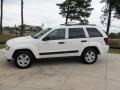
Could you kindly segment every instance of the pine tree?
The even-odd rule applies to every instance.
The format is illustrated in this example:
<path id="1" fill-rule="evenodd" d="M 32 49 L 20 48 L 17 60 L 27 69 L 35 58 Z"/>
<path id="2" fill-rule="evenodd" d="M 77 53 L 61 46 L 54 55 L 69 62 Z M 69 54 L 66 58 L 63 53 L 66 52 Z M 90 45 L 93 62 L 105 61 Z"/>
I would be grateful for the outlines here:
<path id="1" fill-rule="evenodd" d="M 111 24 L 112 13 L 114 10 L 114 16 L 113 14 L 114 17 L 119 19 L 120 17 L 120 0 L 103 0 L 100 2 L 105 3 L 106 3 L 106 4 L 103 9 L 102 12 L 103 10 L 103 14 L 101 18 L 102 20 L 101 22 L 104 23 L 106 19 L 107 19 L 107 31 L 106 32 L 108 36 L 109 32 L 109 31 Z M 102 18 L 102 17 L 103 17 L 104 18 Z M 106 17 L 107 17 L 107 18 L 106 18 Z"/>
<path id="2" fill-rule="evenodd" d="M 79 21 L 81 25 L 82 24 L 87 24 L 88 22 L 88 18 L 91 14 L 91 10 L 92 12 L 93 8 L 91 8 L 91 0 L 66 0 L 62 3 L 56 5 L 59 6 L 60 10 L 60 15 L 61 15 L 66 18 L 66 20 L 65 24 L 69 23 L 68 22 L 68 19 L 71 21 L 75 20 L 73 21 Z"/>

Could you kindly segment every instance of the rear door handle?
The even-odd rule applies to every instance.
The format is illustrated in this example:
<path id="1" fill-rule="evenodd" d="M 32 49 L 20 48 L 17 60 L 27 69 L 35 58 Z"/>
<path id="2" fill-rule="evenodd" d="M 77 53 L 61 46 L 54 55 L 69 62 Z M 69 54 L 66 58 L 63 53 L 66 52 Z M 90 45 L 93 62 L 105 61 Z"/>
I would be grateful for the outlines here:
<path id="1" fill-rule="evenodd" d="M 58 44 L 65 44 L 65 42 L 58 42 Z"/>
<path id="2" fill-rule="evenodd" d="M 80 42 L 87 42 L 87 40 L 83 40 Z"/>

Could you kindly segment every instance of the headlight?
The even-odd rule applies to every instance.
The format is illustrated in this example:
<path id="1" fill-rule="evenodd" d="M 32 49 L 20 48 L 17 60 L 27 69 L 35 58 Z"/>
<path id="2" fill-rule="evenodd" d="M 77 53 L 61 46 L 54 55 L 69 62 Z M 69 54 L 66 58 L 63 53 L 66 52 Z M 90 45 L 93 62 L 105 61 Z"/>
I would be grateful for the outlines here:
<path id="1" fill-rule="evenodd" d="M 6 44 L 5 46 L 5 50 L 7 50 L 7 52 L 10 48 L 11 47 Z"/>

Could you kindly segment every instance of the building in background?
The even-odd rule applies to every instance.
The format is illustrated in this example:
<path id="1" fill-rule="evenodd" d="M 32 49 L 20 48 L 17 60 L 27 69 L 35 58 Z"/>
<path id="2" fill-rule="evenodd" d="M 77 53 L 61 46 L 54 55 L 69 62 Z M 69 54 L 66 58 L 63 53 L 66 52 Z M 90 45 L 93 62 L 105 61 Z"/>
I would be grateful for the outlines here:
<path id="1" fill-rule="evenodd" d="M 42 30 L 42 27 L 40 26 L 26 25 L 24 25 L 24 30 L 25 28 L 24 33 L 24 35 L 30 35 L 38 32 Z M 17 34 L 15 35 L 19 36 L 21 28 L 21 25 L 18 26 L 14 25 L 16 26 L 12 27 L 7 26 L 3 28 L 3 29 L 4 32 L 2 33 L 7 34 Z"/>

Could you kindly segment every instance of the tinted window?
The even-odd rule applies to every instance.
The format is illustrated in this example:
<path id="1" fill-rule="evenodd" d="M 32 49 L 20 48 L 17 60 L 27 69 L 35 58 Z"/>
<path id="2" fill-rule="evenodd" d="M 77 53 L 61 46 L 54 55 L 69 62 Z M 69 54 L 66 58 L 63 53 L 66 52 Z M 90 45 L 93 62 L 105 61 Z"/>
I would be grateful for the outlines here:
<path id="1" fill-rule="evenodd" d="M 55 30 L 46 36 L 50 39 L 48 40 L 56 40 L 65 39 L 65 29 L 58 29 L 56 30 Z"/>
<path id="2" fill-rule="evenodd" d="M 102 34 L 95 28 L 87 28 L 88 33 L 90 37 L 102 37 Z"/>
<path id="3" fill-rule="evenodd" d="M 69 39 L 80 38 L 85 38 L 85 34 L 83 29 L 81 28 L 70 28 L 69 31 Z"/>

